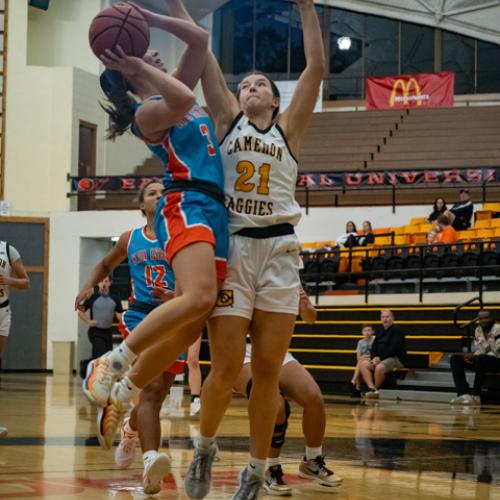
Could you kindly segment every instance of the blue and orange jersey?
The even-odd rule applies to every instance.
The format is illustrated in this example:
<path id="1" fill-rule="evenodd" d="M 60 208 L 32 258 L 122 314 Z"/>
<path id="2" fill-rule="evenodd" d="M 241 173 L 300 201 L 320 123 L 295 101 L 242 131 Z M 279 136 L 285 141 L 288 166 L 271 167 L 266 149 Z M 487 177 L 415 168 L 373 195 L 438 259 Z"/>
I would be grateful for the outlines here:
<path id="1" fill-rule="evenodd" d="M 193 180 L 210 182 L 218 186 L 222 192 L 224 188 L 224 179 L 221 155 L 213 126 L 209 116 L 201 106 L 195 104 L 185 117 L 179 122 L 167 130 L 162 141 L 157 143 L 148 142 L 142 135 L 136 124 L 132 125 L 132 132 L 144 141 L 148 147 L 162 162 L 165 167 L 164 183 L 166 187 L 171 181 L 189 181 Z M 161 100 L 162 96 L 153 96 L 147 100 Z M 140 107 L 141 103 L 138 103 L 136 109 Z"/>
<path id="2" fill-rule="evenodd" d="M 174 291 L 174 274 L 166 260 L 164 251 L 157 239 L 151 239 L 146 235 L 144 226 L 131 231 L 127 249 L 128 260 L 130 269 L 131 285 L 132 290 L 130 301 L 138 301 L 153 305 L 158 305 L 158 301 L 155 301 L 151 295 L 153 287 L 169 288 Z"/>

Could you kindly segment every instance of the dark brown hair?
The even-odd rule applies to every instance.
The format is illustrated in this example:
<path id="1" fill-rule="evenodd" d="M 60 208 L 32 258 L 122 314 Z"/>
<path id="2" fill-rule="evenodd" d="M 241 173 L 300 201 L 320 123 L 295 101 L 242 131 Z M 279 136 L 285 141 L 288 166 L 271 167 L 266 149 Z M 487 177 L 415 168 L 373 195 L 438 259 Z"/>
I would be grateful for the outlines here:
<path id="1" fill-rule="evenodd" d="M 122 135 L 129 129 L 134 120 L 135 108 L 134 100 L 127 93 L 135 91 L 130 83 L 124 78 L 122 74 L 118 71 L 106 69 L 100 76 L 100 86 L 107 98 L 111 104 L 107 106 L 102 104 L 100 105 L 109 116 L 110 122 L 106 138 L 113 140 Z"/>

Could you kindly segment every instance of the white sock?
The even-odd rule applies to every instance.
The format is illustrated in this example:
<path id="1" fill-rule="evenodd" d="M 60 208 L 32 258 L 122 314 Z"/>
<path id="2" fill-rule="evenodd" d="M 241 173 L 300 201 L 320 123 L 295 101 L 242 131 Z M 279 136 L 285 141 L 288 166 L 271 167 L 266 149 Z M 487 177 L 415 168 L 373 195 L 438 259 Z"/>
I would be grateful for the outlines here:
<path id="1" fill-rule="evenodd" d="M 144 466 L 145 468 L 148 462 L 149 462 L 158 456 L 159 452 L 156 450 L 150 450 L 148 451 L 143 453 L 143 460 Z"/>
<path id="2" fill-rule="evenodd" d="M 134 397 L 140 393 L 141 389 L 136 386 L 130 380 L 126 375 L 119 382 L 115 383 L 111 393 L 111 397 L 116 401 L 123 403 L 130 403 L 134 398 Z"/>
<path id="3" fill-rule="evenodd" d="M 264 479 L 265 475 L 266 464 L 266 460 L 258 459 L 250 456 L 249 460 L 248 467 L 251 472 L 255 475 L 261 479 Z"/>
<path id="4" fill-rule="evenodd" d="M 201 449 L 205 450 L 209 450 L 214 446 L 215 442 L 215 436 L 210 437 L 206 437 L 200 434 L 199 438 L 197 440 L 197 446 Z"/>
<path id="5" fill-rule="evenodd" d="M 115 372 L 121 374 L 125 372 L 137 357 L 137 355 L 131 351 L 124 340 L 120 345 L 113 350 L 108 356 L 110 361 L 111 367 Z"/>
<path id="6" fill-rule="evenodd" d="M 269 468 L 280 464 L 280 457 L 273 458 L 269 458 L 268 456 L 267 461 L 267 468 Z"/>
<path id="7" fill-rule="evenodd" d="M 318 456 L 322 456 L 322 446 L 318 447 L 307 447 L 306 445 L 306 459 L 308 460 L 312 460 L 318 457 Z"/>

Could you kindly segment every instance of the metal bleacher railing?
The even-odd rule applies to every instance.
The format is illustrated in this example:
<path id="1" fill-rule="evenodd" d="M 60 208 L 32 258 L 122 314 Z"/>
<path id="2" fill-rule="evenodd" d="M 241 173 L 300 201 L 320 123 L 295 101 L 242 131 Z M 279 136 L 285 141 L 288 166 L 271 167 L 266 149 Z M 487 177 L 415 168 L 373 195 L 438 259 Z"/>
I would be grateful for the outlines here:
<path id="1" fill-rule="evenodd" d="M 423 301 L 425 279 L 434 278 L 443 281 L 450 278 L 473 279 L 477 281 L 479 297 L 482 301 L 485 279 L 491 277 L 497 281 L 500 274 L 500 239 L 490 240 L 459 242 L 448 244 L 432 244 L 373 246 L 342 249 L 337 247 L 317 250 L 312 252 L 301 252 L 304 267 L 301 273 L 302 281 L 308 286 L 314 288 L 317 303 L 321 287 L 337 287 L 346 283 L 358 285 L 359 289 L 364 291 L 366 304 L 370 293 L 370 285 L 376 280 L 395 281 L 404 282 L 411 279 L 416 281 L 420 302 Z M 395 234 L 391 234 L 392 242 Z"/>

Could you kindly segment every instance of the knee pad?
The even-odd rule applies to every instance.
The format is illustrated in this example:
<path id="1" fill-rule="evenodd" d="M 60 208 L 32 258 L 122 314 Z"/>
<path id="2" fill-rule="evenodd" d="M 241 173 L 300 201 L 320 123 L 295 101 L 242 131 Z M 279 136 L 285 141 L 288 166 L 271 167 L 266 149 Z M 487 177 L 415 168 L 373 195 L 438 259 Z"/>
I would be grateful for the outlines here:
<path id="1" fill-rule="evenodd" d="M 285 422 L 281 424 L 276 424 L 274 428 L 273 435 L 271 443 L 271 448 L 278 449 L 282 448 L 285 442 L 286 432 L 288 425 L 288 420 L 291 412 L 289 403 L 285 398 Z"/>

